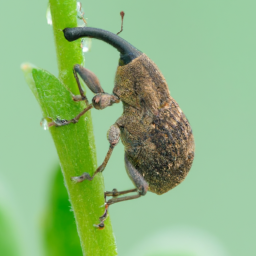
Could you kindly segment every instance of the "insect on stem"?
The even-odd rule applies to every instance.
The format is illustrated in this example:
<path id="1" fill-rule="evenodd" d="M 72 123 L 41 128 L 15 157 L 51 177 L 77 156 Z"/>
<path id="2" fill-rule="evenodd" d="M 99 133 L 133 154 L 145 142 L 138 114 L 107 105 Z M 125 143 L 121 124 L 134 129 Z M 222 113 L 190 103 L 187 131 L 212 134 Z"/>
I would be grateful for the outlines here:
<path id="1" fill-rule="evenodd" d="M 125 13 L 122 11 L 120 12 L 121 20 L 121 29 L 117 34 L 117 35 L 121 33 L 123 30 L 123 21 Z"/>
<path id="2" fill-rule="evenodd" d="M 119 102 L 123 102 L 125 111 L 110 128 L 107 134 L 107 138 L 109 142 L 109 149 L 102 164 L 91 175 L 86 172 L 79 176 L 75 176 L 70 179 L 75 182 L 92 181 L 94 177 L 105 169 L 114 148 L 121 137 L 125 150 L 124 164 L 127 173 L 136 188 L 123 191 L 112 190 L 104 193 L 105 203 L 105 211 L 99 219 L 99 224 L 93 226 L 103 230 L 108 213 L 109 206 L 116 203 L 139 198 L 150 192 L 160 195 L 172 189 L 185 179 L 192 165 L 194 157 L 194 139 L 190 125 L 178 104 L 171 96 L 164 77 L 154 62 L 143 53 L 118 35 L 123 29 L 124 12 L 121 11 L 121 30 L 116 34 L 101 29 L 88 27 L 65 28 L 63 32 L 66 39 L 72 41 L 85 37 L 92 37 L 103 41 L 111 45 L 120 52 L 119 64 L 116 72 L 114 88 L 111 94 L 105 93 L 99 81 L 95 74 L 78 64 L 74 65 L 74 74 L 81 94 L 72 98 L 77 101 L 87 100 L 77 77 L 76 72 L 91 91 L 95 94 L 90 105 L 74 118 L 70 120 L 55 120 L 56 126 L 60 126 L 78 122 L 79 117 L 93 107 L 100 110 Z M 107 195 L 113 198 L 106 200 Z"/>

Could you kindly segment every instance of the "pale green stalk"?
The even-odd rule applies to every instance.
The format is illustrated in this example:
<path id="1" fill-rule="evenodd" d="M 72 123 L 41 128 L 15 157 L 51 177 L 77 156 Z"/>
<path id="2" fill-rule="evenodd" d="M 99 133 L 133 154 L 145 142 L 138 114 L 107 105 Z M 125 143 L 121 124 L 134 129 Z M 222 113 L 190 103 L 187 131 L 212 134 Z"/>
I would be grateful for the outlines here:
<path id="1" fill-rule="evenodd" d="M 104 213 L 104 208 L 99 206 L 104 205 L 104 197 L 103 199 L 104 187 L 103 178 L 101 174 L 97 175 L 92 182 L 87 181 L 77 184 L 72 183 L 69 177 L 80 175 L 84 172 L 93 173 L 97 167 L 94 139 L 92 128 L 91 116 L 89 112 L 76 124 L 72 124 L 61 127 L 50 127 L 50 131 L 56 147 L 70 200 L 74 213 L 83 254 L 89 256 L 108 256 L 117 255 L 115 242 L 109 217 L 105 223 L 105 230 L 97 230 L 92 224 L 99 224 L 99 217 Z M 58 117 L 62 119 L 70 119 L 77 115 L 85 107 L 84 103 L 73 102 L 69 91 L 75 94 L 79 94 L 78 88 L 72 72 L 74 64 L 81 64 L 83 60 L 82 52 L 80 46 L 80 40 L 71 43 L 65 40 L 62 30 L 67 27 L 73 27 L 77 26 L 76 10 L 76 0 L 50 0 L 50 4 L 53 26 L 56 47 L 60 81 L 52 75 L 45 71 L 28 65 L 23 65 L 25 76 L 42 109 L 44 118 L 49 117 L 55 120 Z"/>

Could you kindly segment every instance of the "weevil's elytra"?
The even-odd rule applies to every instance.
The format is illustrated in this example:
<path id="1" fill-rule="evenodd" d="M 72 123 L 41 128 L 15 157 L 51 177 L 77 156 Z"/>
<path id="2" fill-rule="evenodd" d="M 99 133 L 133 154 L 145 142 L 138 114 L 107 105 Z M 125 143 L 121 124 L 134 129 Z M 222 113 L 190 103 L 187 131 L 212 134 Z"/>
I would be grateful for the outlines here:
<path id="1" fill-rule="evenodd" d="M 81 115 L 93 107 L 97 109 L 103 109 L 122 100 L 123 106 L 123 114 L 108 131 L 108 138 L 110 146 L 104 161 L 97 169 L 91 177 L 87 172 L 78 177 L 72 177 L 72 180 L 79 182 L 86 180 L 92 180 L 97 173 L 104 170 L 115 146 L 118 142 L 120 137 L 125 149 L 125 165 L 127 173 L 130 178 L 134 183 L 135 189 L 120 191 L 114 190 L 109 192 L 105 192 L 105 201 L 107 196 L 112 196 L 112 199 L 106 201 L 106 206 L 104 214 L 100 218 L 100 224 L 96 225 L 100 229 L 104 227 L 104 221 L 107 216 L 108 206 L 114 203 L 137 198 L 145 194 L 149 191 L 160 195 L 170 190 L 182 182 L 187 175 L 191 167 L 194 156 L 194 140 L 190 124 L 177 103 L 171 96 L 165 79 L 156 65 L 147 56 L 120 37 L 110 32 L 100 29 L 84 27 L 85 28 L 68 28 L 64 29 L 64 34 L 67 40 L 72 41 L 82 37 L 89 36 L 104 41 L 117 49 L 120 53 L 119 65 L 116 72 L 115 83 L 112 95 L 104 92 L 95 74 L 79 65 L 75 65 L 74 69 L 74 73 L 81 95 L 75 96 L 74 101 L 84 100 L 88 103 L 80 84 L 76 74 L 77 72 L 91 90 L 96 94 L 87 108 L 72 120 L 64 122 L 64 125 L 77 122 Z M 118 197 L 118 196 L 137 191 L 137 194 L 128 196 Z"/>

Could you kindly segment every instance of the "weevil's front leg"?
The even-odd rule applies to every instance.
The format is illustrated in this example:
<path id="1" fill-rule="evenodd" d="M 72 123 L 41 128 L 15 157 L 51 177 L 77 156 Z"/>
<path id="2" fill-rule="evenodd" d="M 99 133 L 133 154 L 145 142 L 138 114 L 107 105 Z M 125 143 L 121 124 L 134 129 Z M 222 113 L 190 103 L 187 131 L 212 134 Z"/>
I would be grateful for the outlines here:
<path id="1" fill-rule="evenodd" d="M 89 70 L 78 64 L 76 64 L 73 69 L 74 76 L 78 85 L 80 95 L 73 95 L 73 100 L 76 101 L 81 101 L 85 100 L 86 104 L 88 105 L 89 103 L 87 97 L 86 97 L 82 88 L 77 74 L 79 74 L 82 79 L 88 87 L 93 93 L 104 93 L 104 92 L 97 77 L 94 73 Z"/>
<path id="2" fill-rule="evenodd" d="M 83 101 L 83 99 L 86 103 L 87 106 L 89 103 L 87 98 L 83 90 L 81 85 L 77 74 L 76 67 L 78 65 L 75 65 L 73 69 L 73 73 L 77 83 L 80 94 L 81 95 L 73 95 L 72 97 L 74 101 Z M 97 78 L 96 75 L 95 77 Z"/>
<path id="3" fill-rule="evenodd" d="M 58 119 L 48 124 L 49 128 L 51 126 L 56 126 L 58 127 L 70 124 L 71 123 L 77 123 L 80 117 L 85 114 L 88 110 L 92 109 L 93 107 L 97 109 L 103 109 L 107 107 L 112 105 L 114 103 L 118 103 L 120 100 L 117 96 L 108 94 L 104 92 L 97 77 L 94 73 L 89 70 L 78 64 L 74 66 L 73 70 L 74 76 L 75 78 L 79 89 L 80 95 L 73 95 L 72 97 L 74 101 L 85 101 L 87 107 L 82 111 L 74 118 L 70 120 L 60 120 Z M 77 74 L 81 77 L 91 91 L 96 94 L 92 100 L 92 104 L 89 104 L 88 100 L 82 88 Z"/>
<path id="4" fill-rule="evenodd" d="M 79 81 L 77 74 L 80 76 L 87 86 L 92 92 L 96 94 L 92 101 L 93 106 L 97 109 L 103 109 L 107 107 L 112 105 L 113 103 L 117 103 L 121 100 L 120 99 L 114 95 L 111 95 L 104 92 L 97 77 L 94 73 L 89 70 L 78 64 L 74 66 L 74 75 L 77 82 L 80 93 L 80 95 L 74 96 L 73 95 L 73 100 L 78 101 L 85 100 L 88 106 L 88 104 L 89 104 Z"/>
<path id="5" fill-rule="evenodd" d="M 93 179 L 97 173 L 102 172 L 105 168 L 109 160 L 114 148 L 119 141 L 120 137 L 120 130 L 116 123 L 115 124 L 111 126 L 107 134 L 110 145 L 109 149 L 105 158 L 103 162 L 97 169 L 91 177 L 90 174 L 86 173 L 84 173 L 80 176 L 72 177 L 71 180 L 77 182 L 81 182 L 85 180 L 93 180 Z"/>
<path id="6" fill-rule="evenodd" d="M 70 120 L 66 120 L 58 119 L 49 123 L 48 122 L 48 127 L 55 126 L 59 127 L 62 126 L 67 125 L 71 123 L 77 123 L 80 117 L 93 107 L 92 104 L 88 104 L 90 105 L 87 107 L 74 118 Z"/>

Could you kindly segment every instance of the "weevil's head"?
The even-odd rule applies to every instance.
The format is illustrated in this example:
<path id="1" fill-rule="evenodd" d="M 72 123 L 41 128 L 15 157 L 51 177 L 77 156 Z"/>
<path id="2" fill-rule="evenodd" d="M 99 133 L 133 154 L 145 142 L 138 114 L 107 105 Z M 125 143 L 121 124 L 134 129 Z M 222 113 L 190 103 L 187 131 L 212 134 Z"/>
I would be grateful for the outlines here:
<path id="1" fill-rule="evenodd" d="M 111 45 L 117 49 L 120 53 L 120 55 L 119 66 L 123 66 L 126 65 L 138 57 L 143 53 L 137 49 L 129 43 L 117 35 L 108 31 L 96 28 L 86 27 L 76 27 L 74 28 L 67 28 L 63 30 L 65 38 L 69 41 L 73 41 L 79 38 L 85 37 L 89 37 L 98 39 L 103 41 Z"/>

